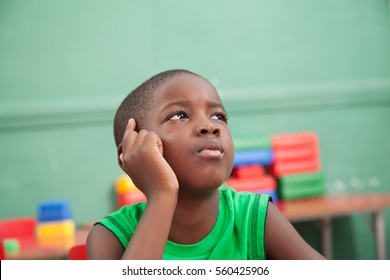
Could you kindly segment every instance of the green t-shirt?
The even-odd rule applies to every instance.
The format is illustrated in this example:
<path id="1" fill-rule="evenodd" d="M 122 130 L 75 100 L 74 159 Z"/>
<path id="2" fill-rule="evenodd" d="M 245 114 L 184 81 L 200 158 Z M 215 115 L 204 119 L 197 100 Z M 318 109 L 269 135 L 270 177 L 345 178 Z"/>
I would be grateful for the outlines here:
<path id="1" fill-rule="evenodd" d="M 168 240 L 164 252 L 163 259 L 178 260 L 183 260 L 187 259 L 194 260 L 235 260 L 258 259 L 266 259 L 265 248 L 265 225 L 269 196 L 264 194 L 257 194 L 246 192 L 235 192 L 232 188 L 220 187 L 220 201 L 218 217 L 215 225 L 209 234 L 202 240 L 195 244 L 178 244 Z M 146 201 L 128 206 L 125 206 L 98 222 L 108 228 L 119 240 L 125 249 L 126 248 L 146 206 Z"/>

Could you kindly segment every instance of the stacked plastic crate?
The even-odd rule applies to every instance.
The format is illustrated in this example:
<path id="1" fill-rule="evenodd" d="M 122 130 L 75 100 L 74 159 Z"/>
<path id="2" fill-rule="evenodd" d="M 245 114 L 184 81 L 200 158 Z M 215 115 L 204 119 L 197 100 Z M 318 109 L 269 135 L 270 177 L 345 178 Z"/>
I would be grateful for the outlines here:
<path id="1" fill-rule="evenodd" d="M 5 260 L 5 251 L 3 243 L 3 241 L 4 240 L 0 239 L 0 260 Z"/>
<path id="2" fill-rule="evenodd" d="M 277 200 L 277 192 L 276 188 L 277 186 L 275 178 L 271 175 L 267 173 L 267 167 L 271 166 L 273 162 L 273 153 L 271 144 L 271 140 L 269 136 L 263 136 L 255 135 L 257 136 L 239 137 L 234 138 L 235 152 L 233 171 L 229 179 L 227 180 L 226 185 L 238 191 L 246 191 L 258 193 L 264 193 L 270 195 L 275 203 Z"/>
<path id="3" fill-rule="evenodd" d="M 318 138 L 316 134 L 312 132 L 302 132 L 300 133 L 292 133 L 280 134 L 271 136 L 272 147 L 274 156 L 274 161 L 270 169 L 272 174 L 277 178 L 278 184 L 278 194 L 280 199 L 288 200 L 301 198 L 321 196 L 325 193 L 324 175 L 321 169 L 320 158 L 320 154 L 318 144 Z"/>
<path id="4" fill-rule="evenodd" d="M 137 188 L 128 175 L 124 174 L 125 175 L 122 175 L 116 180 L 115 185 L 115 189 L 117 200 L 117 207 L 120 208 L 123 206 L 128 205 L 134 204 L 134 203 L 146 201 L 146 198 L 144 194 Z"/>
<path id="5" fill-rule="evenodd" d="M 0 219 L 0 240 L 2 240 L 2 244 L 5 251 L 6 256 L 9 254 L 18 254 L 19 250 L 28 248 L 35 244 L 36 230 L 36 220 L 35 216 L 27 216 L 23 217 L 19 217 L 7 219 Z"/>
<path id="6" fill-rule="evenodd" d="M 58 247 L 69 248 L 73 245 L 75 236 L 75 224 L 72 215 L 71 209 L 69 203 L 66 201 L 51 201 L 40 203 L 38 207 L 38 213 L 36 231 L 36 235 L 40 245 L 46 247 Z"/>

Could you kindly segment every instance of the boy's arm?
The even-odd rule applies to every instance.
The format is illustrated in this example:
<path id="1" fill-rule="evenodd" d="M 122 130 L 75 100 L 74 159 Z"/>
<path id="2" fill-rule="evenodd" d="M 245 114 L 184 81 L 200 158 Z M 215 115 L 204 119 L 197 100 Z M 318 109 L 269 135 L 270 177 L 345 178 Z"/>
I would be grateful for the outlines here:
<path id="1" fill-rule="evenodd" d="M 152 201 L 148 202 L 147 206 L 127 247 L 126 251 L 116 236 L 108 229 L 102 225 L 98 224 L 94 226 L 88 236 L 87 243 L 87 255 L 88 259 L 95 260 L 124 259 L 162 259 L 163 254 L 170 228 L 173 214 L 176 206 L 175 196 L 168 196 L 160 195 L 157 201 Z"/>
<path id="2" fill-rule="evenodd" d="M 88 238 L 87 245 L 87 250 L 88 258 L 93 259 L 162 259 L 167 239 L 170 231 L 173 215 L 176 209 L 178 190 L 179 186 L 176 176 L 170 166 L 163 157 L 163 146 L 160 138 L 153 132 L 143 130 L 139 132 L 135 131 L 136 123 L 134 119 L 131 119 L 128 124 L 122 142 L 118 148 L 118 162 L 122 169 L 128 174 L 135 184 L 147 197 L 147 205 L 126 249 L 124 249 L 113 233 L 103 226 L 97 225 L 93 228 Z"/>
<path id="3" fill-rule="evenodd" d="M 175 174 L 167 162 L 163 157 L 163 145 L 159 136 L 154 132 L 143 130 L 139 132 L 135 131 L 136 123 L 134 119 L 129 120 L 121 145 L 118 148 L 118 156 L 119 164 L 124 171 L 128 174 L 138 188 L 144 193 L 147 198 L 147 205 L 128 245 L 121 259 L 162 259 L 167 239 L 170 231 L 173 215 L 176 208 L 179 185 Z"/>
<path id="4" fill-rule="evenodd" d="M 166 243 L 169 233 L 171 227 L 172 219 L 176 206 L 177 195 L 165 194 L 167 195 L 161 195 L 157 197 L 153 201 L 149 201 L 130 241 L 121 259 L 138 259 L 143 260 L 147 259 L 149 260 L 156 259 L 154 260 L 162 259 Z"/>
<path id="5" fill-rule="evenodd" d="M 266 247 L 266 251 L 268 259 L 292 260 L 326 259 L 315 250 L 308 244 L 303 239 L 288 220 L 283 215 L 272 203 L 269 203 L 266 221 L 266 232 L 265 237 Z"/>

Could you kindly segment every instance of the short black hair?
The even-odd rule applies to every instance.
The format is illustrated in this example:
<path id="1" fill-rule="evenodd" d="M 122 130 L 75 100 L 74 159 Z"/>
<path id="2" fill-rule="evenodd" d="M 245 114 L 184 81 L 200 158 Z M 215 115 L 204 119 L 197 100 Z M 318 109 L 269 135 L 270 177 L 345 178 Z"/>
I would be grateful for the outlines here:
<path id="1" fill-rule="evenodd" d="M 188 74 L 197 76 L 203 78 L 199 75 L 187 70 L 181 69 L 175 69 L 173 70 L 168 70 L 155 75 L 148 79 L 127 95 L 118 108 L 114 118 L 114 135 L 116 146 L 118 146 L 122 141 L 123 136 L 129 119 L 134 117 L 138 121 L 142 121 L 150 109 L 151 102 L 153 99 L 153 95 L 157 88 L 164 84 L 168 80 L 175 76 L 183 74 Z"/>

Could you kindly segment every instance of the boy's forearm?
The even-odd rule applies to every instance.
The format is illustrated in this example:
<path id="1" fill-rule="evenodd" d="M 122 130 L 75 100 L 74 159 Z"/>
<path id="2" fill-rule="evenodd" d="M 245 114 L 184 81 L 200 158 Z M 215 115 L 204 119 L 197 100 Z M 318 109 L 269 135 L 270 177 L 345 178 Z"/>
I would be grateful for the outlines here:
<path id="1" fill-rule="evenodd" d="M 170 230 L 173 216 L 176 208 L 177 200 L 177 194 L 164 194 L 152 199 L 148 202 L 144 212 L 130 241 L 128 246 L 125 251 L 122 259 L 134 260 L 135 259 L 141 259 L 145 260 L 150 259 L 162 259 L 166 243 Z"/>

